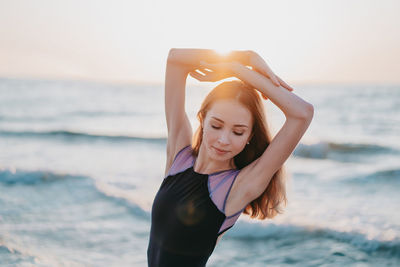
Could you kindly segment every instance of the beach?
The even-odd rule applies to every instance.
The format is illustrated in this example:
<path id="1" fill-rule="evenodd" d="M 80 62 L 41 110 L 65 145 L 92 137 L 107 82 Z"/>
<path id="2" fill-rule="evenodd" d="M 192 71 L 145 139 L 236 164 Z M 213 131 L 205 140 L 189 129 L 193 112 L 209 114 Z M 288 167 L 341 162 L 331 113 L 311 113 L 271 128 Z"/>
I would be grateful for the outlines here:
<path id="1" fill-rule="evenodd" d="M 162 84 L 117 84 L 80 81 L 0 78 L 0 262 L 2 266 L 147 266 L 147 249 L 150 227 L 152 201 L 163 179 L 166 156 L 167 130 L 164 111 L 164 89 Z M 348 84 L 294 84 L 294 92 L 314 106 L 314 118 L 308 130 L 285 165 L 288 173 L 287 182 L 288 205 L 281 214 L 271 220 L 259 221 L 242 214 L 236 224 L 220 240 L 206 266 L 400 266 L 400 216 L 398 211 L 400 200 L 400 85 Z M 206 94 L 212 89 L 211 85 L 187 85 L 186 110 L 194 131 L 197 127 L 196 114 Z M 284 121 L 284 115 L 269 101 L 265 101 L 266 116 L 273 133 L 277 132 Z"/>

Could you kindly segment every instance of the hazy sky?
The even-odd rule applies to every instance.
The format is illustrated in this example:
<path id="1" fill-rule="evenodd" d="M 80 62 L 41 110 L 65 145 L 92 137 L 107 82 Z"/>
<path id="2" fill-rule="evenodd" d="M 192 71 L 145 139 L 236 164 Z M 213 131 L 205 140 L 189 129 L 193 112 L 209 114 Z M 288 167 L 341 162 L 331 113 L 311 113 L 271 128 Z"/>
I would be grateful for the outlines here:
<path id="1" fill-rule="evenodd" d="M 25 77 L 78 79 L 123 82 L 163 82 L 168 51 L 172 47 L 212 48 L 219 49 L 251 49 L 259 53 L 276 73 L 286 81 L 293 84 L 303 82 L 368 83 L 400 83 L 400 0 L 356 0 L 246 1 L 220 0 L 184 1 L 170 0 L 166 1 L 78 0 L 0 0 L 0 77 Z"/>

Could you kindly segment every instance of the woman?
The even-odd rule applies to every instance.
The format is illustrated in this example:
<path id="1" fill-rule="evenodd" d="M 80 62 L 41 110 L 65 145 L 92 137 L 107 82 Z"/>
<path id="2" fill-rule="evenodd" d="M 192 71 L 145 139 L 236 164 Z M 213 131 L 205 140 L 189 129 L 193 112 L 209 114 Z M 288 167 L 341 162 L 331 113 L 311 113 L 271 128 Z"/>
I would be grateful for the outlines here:
<path id="1" fill-rule="evenodd" d="M 280 205 L 286 203 L 283 164 L 293 151 L 308 127 L 313 117 L 313 106 L 291 92 L 293 89 L 272 72 L 263 59 L 253 51 L 233 51 L 223 57 L 212 50 L 202 49 L 171 49 L 168 55 L 165 86 L 165 109 L 168 129 L 167 160 L 164 179 L 154 200 L 152 208 L 152 222 L 147 253 L 149 266 L 204 266 L 222 235 L 232 227 L 242 212 L 253 218 L 262 219 L 271 218 L 280 212 Z M 201 123 L 193 138 L 191 126 L 185 111 L 185 84 L 188 74 L 200 81 L 217 81 L 233 76 L 240 80 L 223 82 L 212 90 L 205 99 L 197 116 Z M 272 140 L 267 125 L 262 102 L 257 90 L 266 99 L 268 98 L 283 111 L 286 117 L 284 125 Z"/>

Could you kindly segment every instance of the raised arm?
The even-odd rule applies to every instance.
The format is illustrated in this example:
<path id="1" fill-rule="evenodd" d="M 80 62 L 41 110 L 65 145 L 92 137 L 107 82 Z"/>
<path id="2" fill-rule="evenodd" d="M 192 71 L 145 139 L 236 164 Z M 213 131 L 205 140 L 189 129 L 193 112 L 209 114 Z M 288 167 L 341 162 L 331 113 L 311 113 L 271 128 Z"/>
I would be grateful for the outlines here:
<path id="1" fill-rule="evenodd" d="M 267 96 L 286 116 L 286 121 L 261 156 L 243 169 L 241 175 L 251 179 L 252 183 L 247 183 L 248 188 L 244 187 L 251 199 L 244 200 L 249 202 L 261 195 L 267 187 L 272 177 L 282 166 L 289 157 L 297 145 L 307 129 L 312 120 L 314 112 L 313 106 L 299 97 L 295 94 L 279 86 L 275 86 L 271 81 L 260 74 L 238 63 L 233 65 L 233 71 L 238 78 L 258 89 L 263 94 Z"/>
<path id="2" fill-rule="evenodd" d="M 217 73 L 226 73 L 228 75 L 236 77 L 255 88 L 270 99 L 286 116 L 286 120 L 284 124 L 260 157 L 241 170 L 237 178 L 239 185 L 248 199 L 235 200 L 240 202 L 242 206 L 250 202 L 262 194 L 267 187 L 272 177 L 290 156 L 304 134 L 312 120 L 314 111 L 313 106 L 290 91 L 285 89 L 281 86 L 274 85 L 271 81 L 263 75 L 237 62 L 223 63 L 213 63 L 203 62 L 200 68 L 205 68 L 211 71 L 202 76 L 192 72 L 191 75 L 201 81 L 208 81 L 214 77 L 218 77 Z M 256 54 L 253 54 L 254 57 L 260 57 Z"/>
<path id="3" fill-rule="evenodd" d="M 248 57 L 247 51 L 233 51 L 229 54 L 225 56 L 220 55 L 213 50 L 205 49 L 178 49 L 174 48 L 169 51 L 166 68 L 165 87 L 165 112 L 168 132 L 167 151 L 167 157 L 165 175 L 167 174 L 172 164 L 175 155 L 184 147 L 190 144 L 193 135 L 191 125 L 185 111 L 185 89 L 188 73 L 198 68 L 201 60 L 217 63 L 226 62 L 234 60 L 246 64 Z"/>
<path id="4" fill-rule="evenodd" d="M 203 49 L 181 48 L 172 48 L 169 52 L 168 58 L 168 62 L 172 63 L 176 63 L 180 65 L 187 70 L 191 71 L 195 69 L 200 65 L 200 61 L 205 61 L 211 63 L 220 63 L 236 61 L 244 65 L 249 65 L 250 63 L 252 51 L 248 50 L 237 50 L 231 51 L 226 54 L 221 54 L 211 49 Z"/>

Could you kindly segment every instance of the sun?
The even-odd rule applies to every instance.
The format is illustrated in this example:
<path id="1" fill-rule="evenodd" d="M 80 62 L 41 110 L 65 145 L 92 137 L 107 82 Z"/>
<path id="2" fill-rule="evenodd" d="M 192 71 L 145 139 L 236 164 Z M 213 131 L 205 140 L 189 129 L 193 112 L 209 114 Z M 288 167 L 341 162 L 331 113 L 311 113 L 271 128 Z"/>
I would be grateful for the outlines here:
<path id="1" fill-rule="evenodd" d="M 219 54 L 219 55 L 224 56 L 226 56 L 232 51 L 228 49 L 218 48 L 219 49 L 215 49 L 213 50 Z"/>

